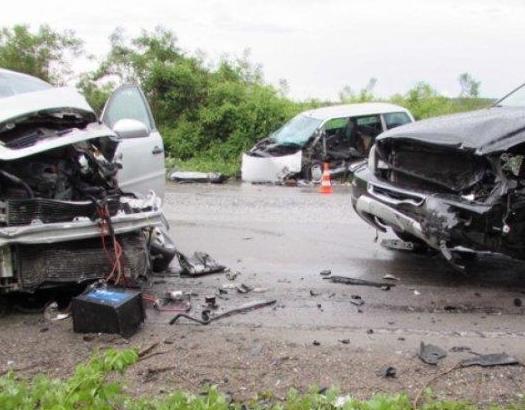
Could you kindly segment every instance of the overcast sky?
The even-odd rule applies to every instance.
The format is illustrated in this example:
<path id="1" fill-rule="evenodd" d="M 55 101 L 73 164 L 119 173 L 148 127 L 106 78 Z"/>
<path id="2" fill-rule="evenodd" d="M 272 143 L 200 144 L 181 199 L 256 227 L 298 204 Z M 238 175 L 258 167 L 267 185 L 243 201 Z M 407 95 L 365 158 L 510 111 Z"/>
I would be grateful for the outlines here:
<path id="1" fill-rule="evenodd" d="M 0 26 L 26 23 L 36 27 L 44 22 L 56 29 L 72 29 L 84 40 L 87 51 L 100 56 L 108 49 L 107 37 L 118 25 L 131 35 L 161 25 L 175 31 L 181 48 L 190 52 L 202 50 L 213 60 L 226 53 L 239 56 L 247 48 L 251 49 L 252 62 L 262 63 L 266 79 L 276 85 L 281 77 L 289 81 L 291 96 L 298 99 L 313 97 L 334 99 L 346 84 L 357 90 L 364 86 L 370 77 L 378 78 L 376 90 L 379 95 L 386 96 L 407 90 L 419 80 L 426 80 L 442 93 L 453 96 L 459 93 L 457 78 L 461 72 L 469 72 L 482 82 L 481 95 L 496 97 L 524 82 L 525 54 L 525 2 L 521 0 L 217 0 L 149 0 L 136 3 L 130 0 L 90 0 L 86 1 L 58 0 L 18 0 L 3 2 L 0 17 Z M 83 62 L 77 68 L 87 68 Z"/>

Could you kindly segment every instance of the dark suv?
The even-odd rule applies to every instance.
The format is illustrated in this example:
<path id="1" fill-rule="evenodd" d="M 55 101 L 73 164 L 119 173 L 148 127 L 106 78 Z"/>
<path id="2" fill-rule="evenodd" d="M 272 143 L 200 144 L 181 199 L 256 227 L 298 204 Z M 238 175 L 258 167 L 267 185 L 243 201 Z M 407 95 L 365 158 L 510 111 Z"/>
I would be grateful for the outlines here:
<path id="1" fill-rule="evenodd" d="M 437 249 L 455 266 L 462 269 L 464 264 L 460 256 L 471 251 L 490 251 L 525 260 L 525 96 L 525 83 L 489 108 L 467 113 L 439 117 L 413 123 L 387 131 L 378 136 L 369 156 L 368 163 L 355 170 L 352 193 L 353 207 L 363 219 L 382 232 L 389 227 L 402 239 Z"/>

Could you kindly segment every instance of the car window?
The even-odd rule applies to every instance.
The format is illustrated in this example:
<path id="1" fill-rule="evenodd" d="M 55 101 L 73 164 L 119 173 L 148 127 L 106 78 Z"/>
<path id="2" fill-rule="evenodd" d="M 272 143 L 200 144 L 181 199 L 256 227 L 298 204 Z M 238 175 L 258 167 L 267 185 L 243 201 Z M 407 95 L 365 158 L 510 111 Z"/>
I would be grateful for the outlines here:
<path id="1" fill-rule="evenodd" d="M 389 113 L 383 114 L 385 122 L 386 127 L 387 129 L 391 129 L 411 122 L 411 120 L 409 116 L 404 112 L 395 112 L 393 113 Z"/>
<path id="2" fill-rule="evenodd" d="M 150 129 L 154 128 L 147 104 L 139 88 L 135 86 L 124 86 L 117 90 L 111 97 L 103 114 L 103 122 L 110 127 L 113 128 L 116 122 L 122 119 L 132 119 L 140 121 L 146 125 Z"/>
<path id="3" fill-rule="evenodd" d="M 371 136 L 375 136 L 382 132 L 382 126 L 381 121 L 379 115 L 373 115 L 369 116 L 358 117 L 355 119 L 355 123 L 359 128 L 363 130 Z"/>
<path id="4" fill-rule="evenodd" d="M 33 77 L 12 73 L 4 73 L 0 73 L 0 98 L 10 97 L 14 95 L 28 93 L 52 88 L 51 85 L 39 79 Z"/>
<path id="5" fill-rule="evenodd" d="M 335 129 L 344 128 L 346 127 L 349 121 L 349 118 L 345 117 L 346 118 L 334 118 L 327 121 L 323 126 L 325 130 L 331 130 Z"/>

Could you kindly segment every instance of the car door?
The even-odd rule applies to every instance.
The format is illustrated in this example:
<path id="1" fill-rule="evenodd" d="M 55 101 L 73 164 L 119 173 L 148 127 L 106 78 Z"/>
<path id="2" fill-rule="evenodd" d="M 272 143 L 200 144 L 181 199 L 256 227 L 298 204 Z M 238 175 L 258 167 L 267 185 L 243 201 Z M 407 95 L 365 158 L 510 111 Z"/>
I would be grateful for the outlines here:
<path id="1" fill-rule="evenodd" d="M 118 174 L 119 185 L 124 192 L 132 192 L 142 196 L 153 190 L 158 196 L 163 197 L 165 188 L 165 170 L 163 141 L 155 125 L 149 105 L 140 87 L 128 83 L 118 88 L 107 101 L 102 114 L 101 119 L 106 125 L 113 129 L 118 120 L 129 119 L 136 120 L 145 124 L 148 130 L 147 136 L 128 138 L 122 138 L 118 146 L 115 158 L 122 163 L 122 168 Z"/>

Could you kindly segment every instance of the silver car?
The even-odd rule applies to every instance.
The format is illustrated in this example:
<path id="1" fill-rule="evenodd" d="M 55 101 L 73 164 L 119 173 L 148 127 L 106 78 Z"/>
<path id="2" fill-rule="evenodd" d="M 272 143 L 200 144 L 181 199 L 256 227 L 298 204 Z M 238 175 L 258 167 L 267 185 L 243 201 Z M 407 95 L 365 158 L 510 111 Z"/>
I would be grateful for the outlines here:
<path id="1" fill-rule="evenodd" d="M 121 283 L 128 283 L 148 275 L 152 269 L 165 269 L 174 255 L 174 247 L 167 234 L 168 226 L 161 209 L 165 180 L 163 141 L 157 130 L 148 104 L 140 88 L 134 85 L 126 85 L 117 89 L 109 99 L 100 118 L 76 90 L 69 88 L 56 88 L 36 78 L 6 70 L 0 70 L 0 293 L 15 291 L 31 291 L 52 286 L 82 283 L 104 278 Z"/>

